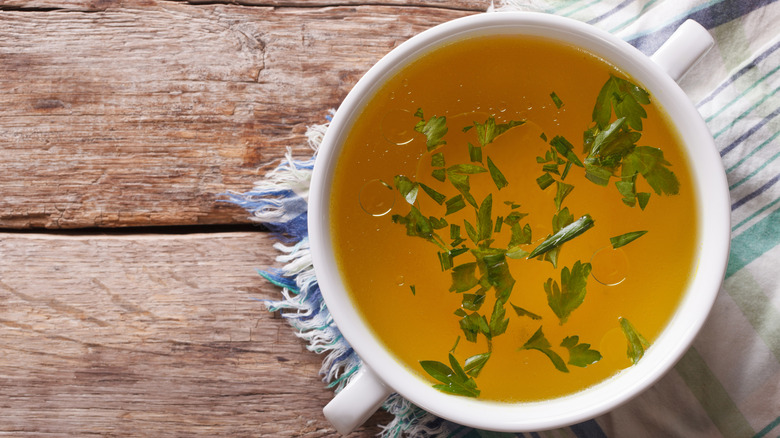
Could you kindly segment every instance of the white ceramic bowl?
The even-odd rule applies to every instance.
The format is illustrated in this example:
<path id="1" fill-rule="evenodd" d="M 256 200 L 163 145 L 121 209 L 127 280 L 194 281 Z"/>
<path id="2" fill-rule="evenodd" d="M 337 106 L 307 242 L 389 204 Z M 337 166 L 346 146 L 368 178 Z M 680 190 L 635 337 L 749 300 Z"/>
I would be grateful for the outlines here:
<path id="1" fill-rule="evenodd" d="M 671 368 L 686 351 L 707 317 L 723 279 L 728 256 L 730 229 L 728 189 L 722 165 L 707 127 L 688 98 L 675 82 L 713 43 L 708 33 L 696 23 L 687 22 L 651 59 L 620 39 L 581 22 L 546 14 L 522 12 L 499 12 L 467 17 L 439 25 L 412 38 L 392 51 L 367 72 L 345 99 L 332 121 L 317 156 L 311 187 L 308 222 L 313 262 L 323 297 L 339 329 L 368 367 L 325 408 L 325 415 L 344 434 L 364 421 L 391 392 L 396 391 L 415 404 L 437 415 L 458 423 L 483 429 L 513 432 L 543 430 L 577 423 L 607 412 L 649 387 Z M 432 49 L 445 43 L 487 34 L 527 34 L 558 40 L 578 46 L 605 59 L 631 76 L 647 89 L 676 125 L 689 155 L 697 158 L 690 161 L 698 200 L 699 236 L 696 269 L 676 312 L 664 330 L 638 363 L 604 382 L 572 395 L 544 401 L 525 403 L 497 403 L 444 394 L 411 372 L 395 359 L 375 337 L 351 302 L 336 264 L 331 229 L 330 198 L 334 169 L 344 141 L 354 120 L 378 88 L 399 69 Z"/>

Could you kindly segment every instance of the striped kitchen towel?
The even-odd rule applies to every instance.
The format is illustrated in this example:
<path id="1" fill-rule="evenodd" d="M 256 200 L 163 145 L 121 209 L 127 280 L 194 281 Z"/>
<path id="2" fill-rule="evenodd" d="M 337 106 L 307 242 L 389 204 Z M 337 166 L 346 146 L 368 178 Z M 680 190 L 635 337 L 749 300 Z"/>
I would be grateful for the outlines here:
<path id="1" fill-rule="evenodd" d="M 685 19 L 693 19 L 708 28 L 717 44 L 680 82 L 710 128 L 726 169 L 732 202 L 732 244 L 726 278 L 709 319 L 693 345 L 673 370 L 639 397 L 603 416 L 563 429 L 521 434 L 499 434 L 470 429 L 436 418 L 394 395 L 383 406 L 396 417 L 384 428 L 383 436 L 532 437 L 780 437 L 780 142 L 778 138 L 780 99 L 776 94 L 780 85 L 780 3 L 770 0 L 504 0 L 490 10 L 534 10 L 570 17 L 618 35 L 647 54 L 652 54 Z M 265 223 L 287 241 L 277 245 L 284 268 L 262 274 L 283 289 L 282 300 L 267 303 L 270 310 L 289 309 L 284 315 L 312 350 L 326 354 L 322 370 L 326 381 L 339 390 L 362 363 L 341 337 L 322 302 L 311 266 L 305 222 L 305 200 L 313 160 L 297 161 L 289 159 L 247 193 L 230 195 L 231 201 L 245 207 L 258 222 Z M 309 142 L 316 148 L 327 124 L 310 128 Z"/>

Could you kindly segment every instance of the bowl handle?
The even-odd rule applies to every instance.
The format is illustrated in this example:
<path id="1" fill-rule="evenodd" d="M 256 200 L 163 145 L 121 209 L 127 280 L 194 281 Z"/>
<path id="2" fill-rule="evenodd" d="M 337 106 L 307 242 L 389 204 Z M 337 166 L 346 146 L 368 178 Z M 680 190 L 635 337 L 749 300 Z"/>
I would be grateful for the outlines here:
<path id="1" fill-rule="evenodd" d="M 347 434 L 366 421 L 380 406 L 392 392 L 376 374 L 364 364 L 361 368 L 344 388 L 322 409 L 325 416 L 340 434 Z"/>
<path id="2" fill-rule="evenodd" d="M 714 40 L 707 30 L 697 22 L 689 19 L 684 22 L 651 57 L 654 62 L 660 66 L 677 82 L 714 44 Z"/>

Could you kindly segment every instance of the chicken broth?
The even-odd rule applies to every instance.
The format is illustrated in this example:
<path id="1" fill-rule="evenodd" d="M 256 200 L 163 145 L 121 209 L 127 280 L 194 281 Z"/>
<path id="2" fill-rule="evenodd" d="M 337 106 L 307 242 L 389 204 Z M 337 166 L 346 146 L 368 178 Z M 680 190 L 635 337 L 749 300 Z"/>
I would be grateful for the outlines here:
<path id="1" fill-rule="evenodd" d="M 397 359 L 444 392 L 505 402 L 542 400 L 573 393 L 604 380 L 635 363 L 667 324 L 688 282 L 696 255 L 696 204 L 686 158 L 671 124 L 649 96 L 621 71 L 592 54 L 551 41 L 529 37 L 493 36 L 465 40 L 435 49 L 395 74 L 371 99 L 354 122 L 338 161 L 332 188 L 331 227 L 338 264 L 353 301 L 372 330 Z"/>

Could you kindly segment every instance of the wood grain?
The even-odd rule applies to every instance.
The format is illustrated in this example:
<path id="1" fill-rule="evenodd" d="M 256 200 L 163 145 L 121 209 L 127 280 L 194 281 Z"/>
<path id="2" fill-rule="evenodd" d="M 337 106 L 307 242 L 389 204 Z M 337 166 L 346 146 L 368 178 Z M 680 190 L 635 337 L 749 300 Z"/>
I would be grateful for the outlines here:
<path id="1" fill-rule="evenodd" d="M 287 322 L 265 311 L 257 299 L 280 297 L 277 288 L 264 281 L 254 269 L 273 265 L 271 241 L 264 233 L 244 233 L 173 236 L 98 236 L 76 237 L 0 234 L 0 416 L 0 434 L 19 436 L 289 436 L 318 437 L 336 434 L 321 414 L 321 408 L 333 396 L 317 376 L 322 358 L 306 350 L 303 342 L 294 336 Z M 389 422 L 388 414 L 376 416 L 354 436 L 365 436 L 377 433 L 376 424 Z"/>
<path id="2" fill-rule="evenodd" d="M 151 0 L 100 0 L 42 3 L 34 1 L 4 0 L 0 6 L 0 48 L 0 174 L 0 228 L 59 228 L 246 223 L 245 211 L 216 200 L 227 190 L 245 191 L 290 147 L 297 156 L 311 156 L 303 137 L 307 126 L 324 121 L 365 71 L 383 55 L 409 37 L 436 24 L 486 9 L 490 1 L 439 1 L 423 6 L 421 1 L 395 5 L 361 5 L 296 7 L 203 5 Z M 302 2 L 270 2 L 266 5 L 298 5 Z"/>
<path id="3" fill-rule="evenodd" d="M 484 12 L 489 4 L 482 0 L 339 0 L 335 1 L 323 0 L 187 0 L 186 2 L 192 4 L 233 4 L 264 7 L 287 8 L 297 8 L 358 6 L 379 5 L 405 7 L 427 7 L 479 12 Z M 97 12 L 120 7 L 124 7 L 132 3 L 124 0 L 3 0 L 0 4 L 0 9 L 11 10 L 81 11 L 86 12 Z"/>
<path id="4" fill-rule="evenodd" d="M 321 122 L 370 66 L 399 43 L 433 25 L 487 9 L 490 0 L 339 0 L 252 0 L 188 2 L 148 0 L 0 0 L 0 229 L 34 229 L 33 233 L 0 233 L 0 434 L 12 436 L 335 436 L 320 410 L 332 396 L 318 374 L 322 358 L 308 351 L 281 316 L 268 313 L 256 299 L 279 298 L 279 292 L 254 271 L 275 264 L 271 238 L 262 232 L 157 235 L 149 234 L 102 235 L 48 234 L 49 229 L 107 228 L 247 223 L 245 211 L 219 201 L 221 192 L 247 190 L 290 148 L 300 158 L 312 155 L 303 138 L 307 126 Z M 353 436 L 374 436 L 391 416 L 379 413 Z"/>

